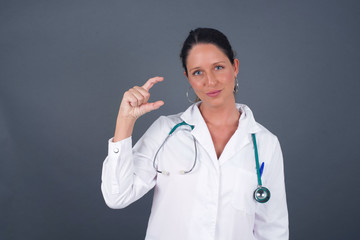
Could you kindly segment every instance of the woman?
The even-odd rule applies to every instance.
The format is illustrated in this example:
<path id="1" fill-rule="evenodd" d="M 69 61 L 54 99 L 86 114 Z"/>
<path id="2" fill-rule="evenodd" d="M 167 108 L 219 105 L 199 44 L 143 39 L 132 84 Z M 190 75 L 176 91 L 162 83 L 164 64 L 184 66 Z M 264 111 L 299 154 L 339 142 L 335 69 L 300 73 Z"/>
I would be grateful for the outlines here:
<path id="1" fill-rule="evenodd" d="M 163 81 L 162 77 L 151 78 L 141 87 L 136 86 L 125 92 L 119 110 L 114 138 L 109 139 L 108 155 L 103 164 L 102 181 L 101 187 L 105 201 L 110 208 L 124 208 L 141 197 L 155 186 L 153 204 L 146 235 L 146 240 L 193 239 L 200 240 L 221 239 L 288 239 L 288 219 L 281 149 L 277 137 L 255 121 L 252 112 L 245 104 L 236 104 L 234 95 L 238 87 L 237 78 L 239 64 L 225 35 L 215 29 L 199 28 L 191 32 L 185 41 L 180 55 L 186 76 L 199 101 L 189 107 L 185 112 L 169 116 L 162 116 L 155 121 L 133 148 L 131 137 L 136 118 L 163 105 L 164 101 L 148 102 L 150 96 L 149 91 L 154 84 Z M 266 203 L 260 203 L 254 200 L 254 191 L 260 184 L 257 176 L 260 172 L 256 166 L 255 154 L 259 156 L 258 160 L 263 167 L 261 179 L 264 186 L 271 190 L 271 198 Z"/>

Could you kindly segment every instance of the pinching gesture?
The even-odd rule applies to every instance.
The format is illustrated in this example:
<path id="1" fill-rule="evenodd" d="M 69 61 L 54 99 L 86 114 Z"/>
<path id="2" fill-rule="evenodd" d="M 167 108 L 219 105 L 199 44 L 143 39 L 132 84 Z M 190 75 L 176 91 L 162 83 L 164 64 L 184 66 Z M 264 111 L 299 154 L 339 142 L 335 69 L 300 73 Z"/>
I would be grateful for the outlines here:
<path id="1" fill-rule="evenodd" d="M 164 78 L 158 76 L 149 79 L 142 87 L 135 86 L 124 93 L 123 98 L 121 102 L 117 119 L 114 141 L 124 139 L 132 134 L 133 125 L 135 124 L 136 119 L 148 112 L 155 110 L 162 106 L 164 102 L 160 100 L 155 102 L 148 102 L 150 95 L 149 90 L 157 83 L 163 81 Z"/>

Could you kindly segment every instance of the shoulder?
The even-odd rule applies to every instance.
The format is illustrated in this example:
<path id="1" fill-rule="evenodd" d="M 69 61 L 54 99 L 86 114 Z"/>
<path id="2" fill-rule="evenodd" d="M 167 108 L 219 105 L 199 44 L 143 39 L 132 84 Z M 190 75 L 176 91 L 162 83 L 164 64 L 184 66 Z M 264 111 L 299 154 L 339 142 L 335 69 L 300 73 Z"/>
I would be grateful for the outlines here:
<path id="1" fill-rule="evenodd" d="M 165 116 L 159 116 L 150 126 L 145 132 L 139 140 L 134 147 L 139 147 L 145 143 L 147 143 L 144 145 L 150 145 L 154 147 L 152 148 L 158 148 L 163 142 L 169 134 L 171 130 L 174 126 L 180 122 L 180 115 L 181 113 L 177 114 L 176 114 Z"/>
<path id="2" fill-rule="evenodd" d="M 259 129 L 259 130 L 256 134 L 260 137 L 264 138 L 270 141 L 277 141 L 277 137 L 274 133 L 269 130 L 264 126 L 261 124 L 257 122 L 256 123 L 256 124 Z"/>
<path id="3" fill-rule="evenodd" d="M 256 138 L 259 145 L 266 145 L 266 147 L 274 148 L 275 145 L 279 143 L 277 136 L 267 128 L 263 125 L 256 121 L 253 112 L 247 105 L 243 104 L 238 104 L 239 108 L 243 111 L 245 111 L 248 122 L 248 126 L 250 133 L 255 133 Z"/>
<path id="4" fill-rule="evenodd" d="M 180 112 L 180 113 L 169 115 L 165 115 L 159 116 L 157 120 L 153 123 L 157 122 L 156 123 L 164 126 L 164 127 L 168 126 L 172 126 L 178 124 L 180 121 L 181 123 L 181 114 L 184 112 Z"/>
<path id="5" fill-rule="evenodd" d="M 271 150 L 275 149 L 278 144 L 279 146 L 279 141 L 277 136 L 262 125 L 260 123 L 256 122 L 256 124 L 259 128 L 259 131 L 255 133 L 255 135 L 257 139 L 258 145 L 269 150 Z"/>
<path id="6" fill-rule="evenodd" d="M 149 128 L 147 132 L 154 133 L 152 132 L 156 132 L 156 136 L 157 135 L 161 134 L 159 133 L 168 134 L 174 126 L 182 121 L 180 115 L 181 117 L 182 112 L 179 113 L 170 115 L 163 115 L 158 117 Z"/>

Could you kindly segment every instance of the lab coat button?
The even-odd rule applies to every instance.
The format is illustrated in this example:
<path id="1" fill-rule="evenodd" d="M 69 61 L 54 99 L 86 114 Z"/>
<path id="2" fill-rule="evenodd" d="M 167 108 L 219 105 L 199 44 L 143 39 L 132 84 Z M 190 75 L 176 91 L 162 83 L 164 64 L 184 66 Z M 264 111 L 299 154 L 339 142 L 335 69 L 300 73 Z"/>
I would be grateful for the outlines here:
<path id="1" fill-rule="evenodd" d="M 114 153 L 118 153 L 119 151 L 119 149 L 117 148 L 115 148 L 113 149 Z"/>

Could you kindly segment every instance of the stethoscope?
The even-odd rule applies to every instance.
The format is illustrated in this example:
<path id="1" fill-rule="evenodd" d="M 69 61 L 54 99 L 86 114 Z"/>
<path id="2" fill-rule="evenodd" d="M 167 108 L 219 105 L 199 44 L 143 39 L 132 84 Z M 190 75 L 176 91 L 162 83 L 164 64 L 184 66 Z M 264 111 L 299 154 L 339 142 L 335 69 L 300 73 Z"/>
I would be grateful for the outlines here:
<path id="1" fill-rule="evenodd" d="M 268 201 L 270 198 L 270 192 L 268 188 L 262 186 L 261 176 L 257 146 L 255 134 L 251 133 L 254 147 L 255 156 L 256 168 L 258 182 L 258 186 L 255 190 L 253 196 L 256 201 L 260 203 L 264 203 Z M 171 130 L 159 148 L 156 152 L 153 161 L 153 166 L 157 173 L 160 173 L 164 175 L 170 175 L 170 172 L 163 170 L 159 170 L 156 164 L 156 159 L 159 152 L 164 145 L 167 141 L 179 127 L 184 125 L 190 127 L 187 129 L 183 129 L 189 131 L 193 130 L 195 126 L 189 124 L 184 121 L 180 123 L 175 125 Z M 197 161 L 197 146 L 196 141 L 194 136 L 192 136 L 193 138 L 195 152 L 195 156 L 192 167 L 188 170 L 182 170 L 178 172 L 181 174 L 187 174 L 191 172 L 193 172 L 192 171 L 196 165 Z"/>

